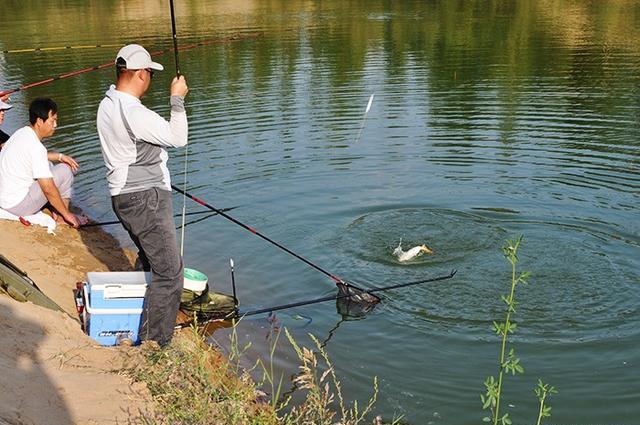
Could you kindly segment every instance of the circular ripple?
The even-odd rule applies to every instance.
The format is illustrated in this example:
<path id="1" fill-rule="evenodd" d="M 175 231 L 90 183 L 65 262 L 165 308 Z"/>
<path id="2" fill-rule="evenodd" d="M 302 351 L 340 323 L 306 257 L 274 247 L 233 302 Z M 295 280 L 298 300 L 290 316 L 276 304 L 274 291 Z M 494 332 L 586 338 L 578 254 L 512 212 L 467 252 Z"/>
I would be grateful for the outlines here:
<path id="1" fill-rule="evenodd" d="M 506 232 L 498 225 L 492 225 L 482 218 L 449 210 L 431 209 L 400 209 L 373 213 L 365 215 L 353 221 L 347 228 L 341 242 L 347 252 L 360 260 L 401 267 L 413 266 L 453 264 L 474 252 L 492 249 L 504 239 Z M 434 254 L 421 256 L 407 263 L 400 263 L 393 253 L 401 238 L 404 250 L 417 245 L 425 244 L 433 250 Z M 458 231 L 464 229 L 464 233 Z"/>
<path id="2" fill-rule="evenodd" d="M 608 237 L 587 227 L 544 222 L 512 215 L 504 219 L 490 218 L 451 210 L 431 209 L 403 209 L 373 212 L 360 217 L 349 224 L 338 242 L 343 253 L 338 262 L 340 269 L 352 269 L 363 273 L 361 280 L 378 286 L 394 284 L 447 273 L 452 268 L 458 269 L 458 275 L 450 280 L 389 291 L 375 313 L 393 315 L 398 322 L 424 333 L 454 333 L 463 339 L 487 339 L 492 337 L 491 322 L 503 316 L 504 305 L 499 297 L 510 290 L 511 267 L 500 251 L 507 238 L 523 234 L 525 238 L 520 248 L 518 269 L 533 272 L 528 284 L 517 288 L 518 305 L 515 320 L 520 323 L 519 338 L 569 342 L 621 337 L 637 333 L 640 299 L 632 284 L 638 280 L 637 267 L 630 263 L 629 251 L 638 250 L 613 235 Z M 434 249 L 434 255 L 425 255 L 408 264 L 399 263 L 392 254 L 401 236 L 405 247 L 425 243 Z"/>

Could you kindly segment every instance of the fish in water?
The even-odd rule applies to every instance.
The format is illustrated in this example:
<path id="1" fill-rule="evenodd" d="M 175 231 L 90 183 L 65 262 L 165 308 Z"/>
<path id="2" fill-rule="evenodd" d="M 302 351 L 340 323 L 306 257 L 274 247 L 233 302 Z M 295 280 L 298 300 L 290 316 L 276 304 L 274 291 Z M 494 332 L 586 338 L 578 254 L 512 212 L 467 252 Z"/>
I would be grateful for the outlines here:
<path id="1" fill-rule="evenodd" d="M 410 248 L 409 250 L 405 251 L 402 248 L 402 240 L 400 240 L 399 246 L 394 249 L 393 254 L 397 257 L 400 262 L 406 262 L 414 259 L 420 256 L 425 253 L 430 254 L 434 252 L 424 244 Z"/>

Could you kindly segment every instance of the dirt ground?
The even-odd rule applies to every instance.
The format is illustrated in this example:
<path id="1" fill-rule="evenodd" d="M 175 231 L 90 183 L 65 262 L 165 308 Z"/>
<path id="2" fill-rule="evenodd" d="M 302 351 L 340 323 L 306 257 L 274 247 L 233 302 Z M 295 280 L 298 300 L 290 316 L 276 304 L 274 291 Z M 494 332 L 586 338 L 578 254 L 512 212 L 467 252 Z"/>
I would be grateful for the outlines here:
<path id="1" fill-rule="evenodd" d="M 122 368 L 136 361 L 139 355 L 137 348 L 117 348 L 101 347 L 82 332 L 77 317 L 73 294 L 77 282 L 84 280 L 87 271 L 132 271 L 133 254 L 122 249 L 114 238 L 96 228 L 77 230 L 59 224 L 55 235 L 47 234 L 46 229 L 38 226 L 25 227 L 19 222 L 0 220 L 1 253 L 30 276 L 44 293 L 64 309 L 65 313 L 53 311 L 28 303 L 20 303 L 0 292 L 0 384 L 0 424 L 125 424 L 133 422 L 144 412 L 152 411 L 151 397 L 144 385 L 134 384 L 122 372 Z"/>

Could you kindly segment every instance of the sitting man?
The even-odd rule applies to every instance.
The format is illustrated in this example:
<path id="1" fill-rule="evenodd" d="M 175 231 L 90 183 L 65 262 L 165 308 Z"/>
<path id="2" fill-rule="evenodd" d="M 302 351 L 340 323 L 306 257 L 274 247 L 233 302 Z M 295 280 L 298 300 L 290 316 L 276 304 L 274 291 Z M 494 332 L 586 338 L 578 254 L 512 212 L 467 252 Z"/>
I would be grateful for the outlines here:
<path id="1" fill-rule="evenodd" d="M 0 125 L 3 123 L 6 111 L 12 108 L 12 105 L 5 102 L 8 100 L 8 95 L 6 96 L 0 97 Z M 4 144 L 9 138 L 10 136 L 6 133 L 0 129 L 0 150 Z"/>
<path id="2" fill-rule="evenodd" d="M 72 157 L 56 152 L 48 152 L 41 141 L 45 138 L 53 135 L 57 126 L 57 104 L 49 98 L 38 98 L 31 103 L 29 109 L 30 124 L 16 131 L 5 144 L 0 153 L 0 207 L 13 214 L 19 216 L 35 214 L 48 203 L 54 209 L 53 215 L 56 220 L 60 216 L 74 228 L 78 228 L 80 224 L 79 218 L 69 211 L 69 205 L 74 177 L 73 172 L 78 169 L 78 164 Z M 54 166 L 48 161 L 56 161 L 60 163 Z"/>

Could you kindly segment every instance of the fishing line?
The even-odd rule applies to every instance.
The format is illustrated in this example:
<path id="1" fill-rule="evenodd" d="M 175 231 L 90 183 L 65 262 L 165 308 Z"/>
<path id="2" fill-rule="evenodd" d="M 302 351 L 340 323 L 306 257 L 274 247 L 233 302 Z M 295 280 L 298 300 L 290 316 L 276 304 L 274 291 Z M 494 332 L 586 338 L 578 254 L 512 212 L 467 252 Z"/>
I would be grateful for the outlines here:
<path id="1" fill-rule="evenodd" d="M 0 97 L 39 86 L 55 81 L 68 78 L 92 71 L 107 68 L 114 66 L 114 61 L 110 61 L 106 63 L 85 68 L 67 73 L 59 74 L 45 79 L 41 81 L 25 84 L 21 86 L 6 90 L 0 92 Z M 264 33 L 256 33 L 252 34 L 238 35 L 233 36 L 213 39 L 182 46 L 177 49 L 181 51 L 193 49 L 197 47 L 213 44 L 219 44 L 256 38 L 262 35 Z M 149 53 L 153 57 L 158 56 L 174 50 L 175 50 L 175 47 Z"/>

